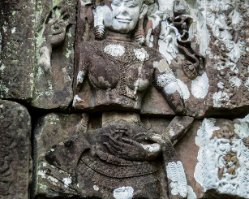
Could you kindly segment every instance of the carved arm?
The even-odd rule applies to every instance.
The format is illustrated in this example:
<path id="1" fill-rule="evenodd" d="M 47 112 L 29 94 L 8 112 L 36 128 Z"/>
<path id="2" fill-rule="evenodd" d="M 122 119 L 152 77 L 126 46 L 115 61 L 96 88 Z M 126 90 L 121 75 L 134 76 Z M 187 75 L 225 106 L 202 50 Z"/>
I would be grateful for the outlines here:
<path id="1" fill-rule="evenodd" d="M 41 46 L 39 51 L 40 55 L 38 62 L 39 66 L 42 66 L 45 71 L 47 72 L 51 70 L 51 59 L 52 49 L 53 47 L 61 44 L 65 39 L 66 34 L 66 30 L 69 24 L 70 24 L 69 19 L 69 11 L 64 7 L 58 5 L 54 7 L 48 15 L 45 21 L 42 34 L 45 39 L 45 40 Z"/>
<path id="2" fill-rule="evenodd" d="M 161 59 L 161 60 L 157 62 L 156 60 L 153 64 L 153 65 L 155 69 L 155 79 L 156 85 L 163 93 L 165 97 L 168 102 L 177 113 L 183 113 L 185 108 L 183 96 L 182 92 L 183 93 L 173 72 L 169 67 L 165 59 Z"/>

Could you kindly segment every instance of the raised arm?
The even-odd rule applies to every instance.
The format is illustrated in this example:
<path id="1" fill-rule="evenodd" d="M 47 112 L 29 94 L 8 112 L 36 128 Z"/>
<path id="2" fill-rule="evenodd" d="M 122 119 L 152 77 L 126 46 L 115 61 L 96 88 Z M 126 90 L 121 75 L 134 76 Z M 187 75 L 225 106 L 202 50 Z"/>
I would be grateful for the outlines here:
<path id="1" fill-rule="evenodd" d="M 184 113 L 185 109 L 183 96 L 182 91 L 175 76 L 173 72 L 170 68 L 165 59 L 164 60 L 163 58 L 158 61 L 154 61 L 153 64 L 154 69 L 155 67 L 155 82 L 157 87 L 161 90 L 167 101 L 171 106 L 176 113 Z"/>
<path id="2" fill-rule="evenodd" d="M 73 88 L 74 92 L 73 107 L 75 107 L 83 102 L 85 100 L 81 99 L 81 98 L 79 93 L 81 92 L 85 78 L 86 78 L 90 61 L 92 55 L 93 54 L 89 53 L 90 45 L 89 47 L 88 42 L 82 42 L 82 43 L 79 49 L 79 52 L 77 52 L 78 55 L 76 59 L 74 60 L 76 61 L 75 64 L 74 77 L 77 77 L 74 79 Z"/>

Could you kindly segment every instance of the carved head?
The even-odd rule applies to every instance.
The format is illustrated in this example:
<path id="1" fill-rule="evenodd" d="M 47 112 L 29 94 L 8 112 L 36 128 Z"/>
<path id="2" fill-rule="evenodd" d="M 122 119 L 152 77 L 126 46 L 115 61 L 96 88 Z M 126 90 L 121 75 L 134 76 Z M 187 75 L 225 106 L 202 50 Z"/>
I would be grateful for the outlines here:
<path id="1" fill-rule="evenodd" d="M 128 33 L 134 30 L 137 25 L 139 18 L 143 18 L 147 12 L 147 6 L 148 5 L 144 4 L 144 0 L 112 0 L 111 7 L 111 15 L 106 17 L 104 21 L 106 28 L 115 31 L 122 33 Z"/>
<path id="2" fill-rule="evenodd" d="M 120 33 L 125 34 L 127 34 L 135 30 L 141 18 L 142 20 L 147 13 L 148 8 L 147 4 L 153 2 L 152 0 L 110 0 L 110 4 L 102 6 L 97 6 L 95 14 L 95 24 L 94 26 L 98 28 L 98 31 L 104 30 L 103 27 L 104 27 L 109 30 Z"/>

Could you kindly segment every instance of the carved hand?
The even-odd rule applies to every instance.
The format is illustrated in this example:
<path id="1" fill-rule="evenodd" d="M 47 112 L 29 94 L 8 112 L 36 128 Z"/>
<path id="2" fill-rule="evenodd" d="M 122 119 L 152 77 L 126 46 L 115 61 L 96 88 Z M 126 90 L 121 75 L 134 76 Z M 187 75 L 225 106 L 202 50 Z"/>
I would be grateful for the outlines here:
<path id="1" fill-rule="evenodd" d="M 65 38 L 66 33 L 66 29 L 69 24 L 69 14 L 67 9 L 63 7 L 57 6 L 53 9 L 50 19 L 49 17 L 47 20 L 47 22 L 44 33 L 46 40 L 47 44 L 49 44 L 53 46 L 56 45 L 60 44 Z"/>
<path id="2" fill-rule="evenodd" d="M 103 143 L 106 147 L 112 154 L 124 159 L 128 160 L 139 161 L 151 160 L 158 156 L 160 152 L 160 145 L 155 143 L 153 144 L 143 144 L 129 137 L 125 136 L 126 133 L 125 130 L 118 130 L 118 133 L 117 131 L 113 134 L 105 134 L 105 135 L 108 139 L 107 138 L 108 141 Z"/>
<path id="3" fill-rule="evenodd" d="M 48 16 L 46 20 L 45 27 L 45 29 L 43 33 L 44 36 L 46 41 L 40 49 L 40 58 L 38 62 L 39 66 L 41 66 L 46 72 L 51 71 L 51 61 L 52 47 L 58 45 L 64 41 L 66 34 L 66 29 L 69 24 L 69 14 L 65 7 L 63 8 L 59 6 L 55 6 Z"/>

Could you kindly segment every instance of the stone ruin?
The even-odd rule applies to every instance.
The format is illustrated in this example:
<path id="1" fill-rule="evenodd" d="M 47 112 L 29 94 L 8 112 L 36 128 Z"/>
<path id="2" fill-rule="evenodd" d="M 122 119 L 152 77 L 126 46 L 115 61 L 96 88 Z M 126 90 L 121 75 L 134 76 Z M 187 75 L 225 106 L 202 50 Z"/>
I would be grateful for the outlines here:
<path id="1" fill-rule="evenodd" d="M 130 199 L 220 199 L 249 198 L 249 10 L 249 0 L 54 0 L 0 0 L 0 195 L 0 199 L 65 199 L 69 198 Z"/>

